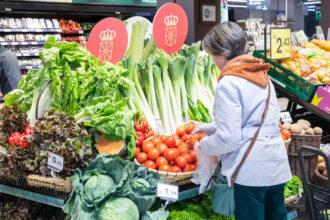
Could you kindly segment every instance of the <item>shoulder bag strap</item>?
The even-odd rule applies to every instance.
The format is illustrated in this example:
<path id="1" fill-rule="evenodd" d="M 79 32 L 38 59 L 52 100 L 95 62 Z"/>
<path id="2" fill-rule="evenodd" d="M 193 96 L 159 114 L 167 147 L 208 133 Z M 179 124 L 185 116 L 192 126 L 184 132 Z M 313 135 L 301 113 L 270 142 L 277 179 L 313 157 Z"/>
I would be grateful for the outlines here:
<path id="1" fill-rule="evenodd" d="M 251 141 L 243 157 L 243 158 L 238 166 L 234 172 L 231 179 L 231 185 L 236 182 L 237 174 L 238 176 L 239 171 L 241 168 L 243 164 L 246 160 L 254 145 L 256 141 L 261 128 L 263 125 L 269 108 L 270 98 L 270 84 L 268 80 L 268 94 L 264 111 L 262 115 L 262 118 L 261 123 L 259 127 Z"/>

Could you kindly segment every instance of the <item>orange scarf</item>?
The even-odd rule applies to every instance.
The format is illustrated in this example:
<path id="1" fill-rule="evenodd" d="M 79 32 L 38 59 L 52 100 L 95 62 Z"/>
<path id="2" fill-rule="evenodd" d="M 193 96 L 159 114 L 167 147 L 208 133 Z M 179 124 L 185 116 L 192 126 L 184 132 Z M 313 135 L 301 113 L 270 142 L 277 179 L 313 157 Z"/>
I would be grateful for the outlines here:
<path id="1" fill-rule="evenodd" d="M 231 60 L 226 64 L 222 70 L 222 72 L 218 80 L 220 80 L 223 76 L 227 75 L 231 75 L 243 78 L 264 88 L 266 88 L 268 81 L 268 76 L 267 72 L 268 72 L 270 68 L 270 64 L 266 63 L 264 63 L 259 59 L 256 58 L 251 55 L 241 55 Z"/>

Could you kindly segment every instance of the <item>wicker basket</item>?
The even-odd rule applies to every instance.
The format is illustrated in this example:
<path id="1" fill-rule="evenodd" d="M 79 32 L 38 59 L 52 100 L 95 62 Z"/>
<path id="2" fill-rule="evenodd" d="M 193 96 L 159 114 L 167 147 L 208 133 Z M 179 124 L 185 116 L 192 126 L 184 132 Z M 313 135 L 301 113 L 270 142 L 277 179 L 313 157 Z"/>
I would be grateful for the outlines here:
<path id="1" fill-rule="evenodd" d="M 301 171 L 297 152 L 298 148 L 299 148 L 303 146 L 308 146 L 313 147 L 319 149 L 320 147 L 322 136 L 320 135 L 297 135 L 293 134 L 291 138 L 291 142 L 288 148 L 288 153 L 290 166 L 291 168 L 292 174 L 302 178 L 302 171 Z M 304 159 L 305 161 L 308 178 L 311 180 L 315 179 L 315 170 L 317 166 L 317 156 L 310 154 L 304 154 Z"/>
<path id="2" fill-rule="evenodd" d="M 71 182 L 68 178 L 66 179 L 57 178 L 49 177 L 45 177 L 37 175 L 30 175 L 26 177 L 27 181 L 28 186 L 37 187 L 43 186 L 41 187 L 52 189 L 56 191 L 61 192 L 70 193 L 72 190 L 72 186 Z"/>
<path id="3" fill-rule="evenodd" d="M 319 172 L 318 168 L 315 169 L 316 181 L 316 185 L 317 185 L 327 188 L 328 186 L 328 177 L 327 177 L 323 175 Z"/>
<path id="4" fill-rule="evenodd" d="M 166 183 L 178 185 L 184 185 L 190 183 L 195 171 L 189 172 L 177 173 L 169 172 L 165 172 L 152 169 L 150 169 L 148 168 L 149 171 L 156 173 L 160 176 L 160 181 Z M 135 158 L 134 162 L 139 165 L 142 166 Z"/>

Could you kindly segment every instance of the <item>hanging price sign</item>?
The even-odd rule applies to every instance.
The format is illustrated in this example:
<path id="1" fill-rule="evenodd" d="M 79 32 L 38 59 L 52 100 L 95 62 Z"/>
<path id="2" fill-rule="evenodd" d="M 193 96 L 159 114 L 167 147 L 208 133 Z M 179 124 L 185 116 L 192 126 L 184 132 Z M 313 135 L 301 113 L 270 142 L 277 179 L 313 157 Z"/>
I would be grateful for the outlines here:
<path id="1" fill-rule="evenodd" d="M 58 155 L 51 152 L 48 152 L 48 162 L 47 164 L 50 169 L 54 170 L 59 172 L 63 170 L 64 162 L 64 158 Z"/>
<path id="2" fill-rule="evenodd" d="M 94 56 L 98 57 L 101 62 L 106 62 L 106 61 L 110 62 L 114 64 L 121 60 L 125 54 L 127 49 L 128 41 L 128 33 L 124 23 L 120 20 L 116 18 L 106 18 L 98 22 L 92 30 L 89 36 L 87 43 L 87 48 Z"/>
<path id="3" fill-rule="evenodd" d="M 174 185 L 171 185 L 162 183 L 158 183 L 157 186 L 157 197 L 161 197 L 160 198 L 172 201 L 174 201 L 178 200 L 179 193 L 179 189 L 178 186 Z"/>
<path id="4" fill-rule="evenodd" d="M 291 30 L 289 29 L 271 29 L 271 54 L 270 52 L 271 59 L 281 59 L 290 58 L 291 56 Z"/>
<path id="5" fill-rule="evenodd" d="M 170 54 L 176 53 L 180 50 L 186 39 L 188 31 L 188 21 L 187 16 L 183 8 L 179 5 L 175 3 L 167 3 L 160 8 L 157 12 L 154 18 L 153 25 L 153 36 L 157 47 L 165 51 Z"/>

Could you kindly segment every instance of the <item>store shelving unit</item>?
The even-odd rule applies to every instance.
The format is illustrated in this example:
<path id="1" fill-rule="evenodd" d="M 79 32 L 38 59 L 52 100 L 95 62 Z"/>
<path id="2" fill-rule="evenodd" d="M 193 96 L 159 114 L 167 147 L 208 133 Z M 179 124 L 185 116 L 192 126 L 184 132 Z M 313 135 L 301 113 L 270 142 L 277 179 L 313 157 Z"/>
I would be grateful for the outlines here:
<path id="1" fill-rule="evenodd" d="M 23 72 L 30 69 L 38 69 L 41 67 L 37 65 L 39 50 L 44 44 L 47 36 L 53 35 L 57 35 L 58 40 L 60 37 L 61 29 L 57 27 L 56 20 L 51 22 L 49 18 L 47 22 L 46 21 L 47 20 L 35 19 L 37 22 L 36 28 L 32 27 L 32 18 L 26 19 L 19 19 L 11 17 L 2 17 L 1 21 L 0 32 L 1 39 L 0 44 L 13 51 L 16 55 L 19 61 L 20 68 Z M 15 25 L 14 20 L 20 20 L 20 23 Z M 53 24 L 50 26 L 48 22 Z M 35 24 L 34 20 L 33 24 Z M 54 28 L 50 28 L 51 26 Z"/>
<path id="2" fill-rule="evenodd" d="M 0 193 L 2 193 L 21 198 L 25 199 L 44 204 L 59 208 L 62 208 L 66 200 L 65 198 L 58 198 L 45 195 L 42 194 L 29 191 L 28 191 L 14 187 L 9 186 L 1 184 L 0 185 Z"/>
<path id="3" fill-rule="evenodd" d="M 14 41 L 12 42 L 0 42 L 1 45 L 6 46 L 25 46 L 40 45 L 44 45 L 45 41 L 21 41 L 23 42 L 18 41 Z"/>
<path id="4" fill-rule="evenodd" d="M 0 184 L 0 193 L 2 193 L 21 198 L 48 205 L 59 208 L 62 208 L 68 198 L 66 197 L 54 197 L 45 195 L 38 193 L 32 192 L 9 186 Z M 193 184 L 189 184 L 179 191 L 179 198 L 177 202 L 199 195 L 199 188 L 198 186 Z M 298 215 L 296 210 L 289 212 L 287 218 L 288 220 L 292 220 L 296 218 Z"/>
<path id="5" fill-rule="evenodd" d="M 317 108 L 310 103 L 306 102 L 302 100 L 297 96 L 287 90 L 277 82 L 278 81 L 273 80 L 273 83 L 277 91 L 278 92 L 283 96 L 289 99 L 289 102 L 287 108 L 287 112 L 288 110 L 293 118 L 297 115 L 297 106 L 299 105 L 312 113 L 313 113 L 324 120 L 330 122 L 330 115 L 323 111 Z"/>
<path id="6" fill-rule="evenodd" d="M 23 70 L 31 70 L 29 69 L 37 70 L 42 68 L 42 66 L 40 65 L 29 65 L 25 66 L 20 66 L 20 69 Z"/>
<path id="7" fill-rule="evenodd" d="M 62 32 L 61 29 L 38 29 L 34 28 L 30 29 L 17 29 L 13 28 L 15 29 L 0 29 L 0 33 L 60 33 Z"/>
<path id="8" fill-rule="evenodd" d="M 23 57 L 36 57 L 40 54 L 38 52 L 34 53 L 27 53 L 17 52 L 15 53 L 18 58 Z"/>
<path id="9" fill-rule="evenodd" d="M 17 187 L 0 184 L 0 193 L 2 193 L 21 198 L 52 206 L 60 208 L 62 208 L 68 198 L 67 196 L 60 196 L 58 197 L 46 195 L 43 194 L 38 192 L 34 192 L 18 188 Z M 199 189 L 198 185 L 190 184 L 183 187 L 184 188 L 179 190 L 179 198 L 177 202 L 199 195 Z"/>

